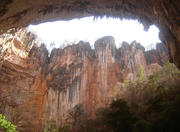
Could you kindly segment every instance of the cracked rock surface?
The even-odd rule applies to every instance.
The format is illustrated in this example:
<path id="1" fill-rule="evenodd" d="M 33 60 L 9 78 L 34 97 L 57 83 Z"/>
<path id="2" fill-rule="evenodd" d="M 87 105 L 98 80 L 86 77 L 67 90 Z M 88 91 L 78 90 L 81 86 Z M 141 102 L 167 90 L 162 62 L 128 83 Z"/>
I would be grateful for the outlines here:
<path id="1" fill-rule="evenodd" d="M 168 47 L 168 49 L 170 56 L 170 61 L 175 63 L 178 68 L 180 68 L 180 7 L 180 0 L 35 0 L 37 1 L 29 0 L 0 0 L 0 34 L 6 32 L 6 30 L 13 28 L 24 27 L 30 24 L 35 24 L 49 21 L 60 20 L 66 20 L 88 16 L 102 17 L 103 16 L 131 19 L 138 19 L 144 26 L 146 31 L 150 25 L 154 24 L 159 27 L 160 31 L 160 38 L 164 44 Z"/>
<path id="2" fill-rule="evenodd" d="M 72 108 L 77 104 L 82 104 L 89 118 L 90 117 L 94 117 L 96 109 L 104 106 L 114 98 L 123 96 L 124 92 L 119 88 L 125 80 L 131 80 L 135 82 L 139 68 L 144 69 L 145 76 L 161 68 L 162 65 L 169 60 L 167 50 L 162 44 L 157 44 L 157 50 L 153 50 L 146 52 L 141 44 L 134 42 L 131 44 L 123 43 L 121 48 L 116 49 L 114 38 L 110 36 L 108 36 L 101 38 L 95 42 L 95 49 L 91 49 L 89 43 L 80 41 L 78 44 L 65 47 L 64 49 L 53 49 L 50 56 L 48 56 L 48 52 L 45 46 L 37 43 L 33 34 L 25 30 L 21 29 L 19 31 L 13 34 L 11 33 L 7 33 L 0 36 L 1 43 L 0 44 L 0 55 L 2 59 L 0 70 L 0 113 L 5 114 L 8 119 L 17 125 L 19 131 L 26 132 L 40 132 L 46 126 L 48 121 L 55 120 L 59 126 L 66 118 L 67 111 Z M 32 36 L 27 38 L 26 36 Z"/>

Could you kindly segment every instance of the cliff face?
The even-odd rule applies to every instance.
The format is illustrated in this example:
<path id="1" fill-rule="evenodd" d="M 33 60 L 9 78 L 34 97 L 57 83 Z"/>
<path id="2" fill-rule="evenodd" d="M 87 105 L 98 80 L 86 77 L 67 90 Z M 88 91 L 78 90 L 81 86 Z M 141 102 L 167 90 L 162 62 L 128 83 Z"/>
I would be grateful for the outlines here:
<path id="1" fill-rule="evenodd" d="M 159 42 L 156 46 L 156 49 L 154 50 L 147 51 L 146 50 L 145 55 L 147 62 L 148 65 L 153 63 L 157 63 L 162 66 L 163 64 L 167 62 L 168 59 L 169 61 L 168 51 L 166 47 L 164 47 L 166 46 L 160 43 Z"/>
<path id="2" fill-rule="evenodd" d="M 0 5 L 0 34 L 5 33 L 8 29 L 15 28 L 19 28 L 28 26 L 30 24 L 35 24 L 49 21 L 62 20 L 69 20 L 75 18 L 79 18 L 87 16 L 91 16 L 100 17 L 104 16 L 120 18 L 121 19 L 125 18 L 126 19 L 134 19 L 140 21 L 144 26 L 146 31 L 150 25 L 155 24 L 160 30 L 160 38 L 162 42 L 166 45 L 169 51 L 170 57 L 170 61 L 176 64 L 177 67 L 180 68 L 180 26 L 179 22 L 180 10 L 180 1 L 178 0 L 134 0 L 83 0 L 50 0 L 45 1 L 43 0 L 36 0 L 36 2 L 29 0 L 1 0 Z"/>
<path id="3" fill-rule="evenodd" d="M 46 91 L 45 87 L 46 83 L 42 81 L 45 75 L 43 70 L 47 64 L 48 56 L 48 52 L 44 46 L 38 47 L 34 47 L 34 39 L 33 35 L 25 30 L 21 30 L 14 34 L 9 33 L 1 35 L 0 47 L 1 45 L 0 52 L 1 59 L 0 78 L 0 113 L 5 114 L 10 121 L 14 122 L 18 126 L 20 131 L 27 131 L 32 132 L 37 129 L 38 131 L 41 124 L 40 117 L 42 104 L 44 92 Z M 25 37 L 28 36 L 28 40 L 27 37 Z"/>
<path id="4" fill-rule="evenodd" d="M 126 43 L 123 43 L 122 47 L 117 50 L 113 37 L 108 36 L 100 39 L 95 42 L 95 49 L 91 49 L 89 43 L 80 42 L 76 45 L 68 46 L 63 49 L 54 49 L 48 58 L 48 52 L 43 44 L 39 47 L 34 44 L 35 42 L 33 36 L 31 41 L 24 40 L 22 36 L 27 35 L 34 36 L 29 33 L 20 31 L 13 36 L 9 37 L 3 45 L 8 45 L 6 50 L 1 48 L 1 56 L 3 56 L 0 72 L 0 112 L 4 114 L 19 127 L 20 131 L 27 132 L 38 132 L 46 125 L 48 120 L 56 120 L 57 124 L 61 124 L 66 117 L 67 111 L 77 104 L 82 104 L 86 112 L 88 117 L 94 117 L 94 113 L 96 109 L 105 105 L 114 98 L 123 96 L 123 91 L 121 91 L 120 86 L 125 80 L 135 80 L 139 69 L 143 68 L 146 75 L 160 68 L 162 64 L 168 61 L 168 55 L 166 50 L 160 45 L 158 45 L 156 50 L 145 52 L 143 46 L 135 42 L 130 45 Z"/>

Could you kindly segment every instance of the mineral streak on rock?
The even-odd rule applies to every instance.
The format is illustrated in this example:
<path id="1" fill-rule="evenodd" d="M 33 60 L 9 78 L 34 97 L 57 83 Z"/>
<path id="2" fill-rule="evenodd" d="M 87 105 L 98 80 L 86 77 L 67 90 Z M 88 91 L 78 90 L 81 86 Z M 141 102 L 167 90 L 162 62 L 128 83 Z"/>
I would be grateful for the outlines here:
<path id="1" fill-rule="evenodd" d="M 89 43 L 82 41 L 75 45 L 68 46 L 63 49 L 53 49 L 49 58 L 48 56 L 48 52 L 44 45 L 38 46 L 37 45 L 32 37 L 30 41 L 21 36 L 33 36 L 28 32 L 21 30 L 13 35 L 8 34 L 2 39 L 5 40 L 1 44 L 1 56 L 3 56 L 3 60 L 0 72 L 0 112 L 6 115 L 8 119 L 15 123 L 22 132 L 38 132 L 44 128 L 49 120 L 55 120 L 59 125 L 63 122 L 67 115 L 67 111 L 77 104 L 82 104 L 89 118 L 90 117 L 94 117 L 94 113 L 97 108 L 104 106 L 114 98 L 123 95 L 123 91 L 121 91 L 120 86 L 125 80 L 136 80 L 137 73 L 140 67 L 144 68 L 145 76 L 154 70 L 161 68 L 161 65 L 168 61 L 168 57 L 167 50 L 159 44 L 157 46 L 157 50 L 145 51 L 143 46 L 135 42 L 130 45 L 124 42 L 121 48 L 117 49 L 115 45 L 114 38 L 110 36 L 103 37 L 95 42 L 95 49 L 91 49 Z"/>
<path id="2" fill-rule="evenodd" d="M 81 18 L 86 16 L 103 17 L 103 16 L 112 17 L 123 19 L 123 18 L 128 19 L 136 19 L 144 25 L 144 29 L 147 30 L 150 25 L 155 24 L 160 30 L 160 38 L 163 43 L 167 46 L 169 53 L 171 62 L 175 63 L 178 68 L 180 68 L 180 53 L 179 55 L 180 49 L 180 0 L 67 0 L 36 0 L 35 2 L 31 0 L 0 0 L 0 34 L 5 33 L 8 29 L 15 28 L 19 28 L 28 26 L 30 24 L 36 24 L 49 21 L 62 20 L 69 20 L 75 18 Z"/>

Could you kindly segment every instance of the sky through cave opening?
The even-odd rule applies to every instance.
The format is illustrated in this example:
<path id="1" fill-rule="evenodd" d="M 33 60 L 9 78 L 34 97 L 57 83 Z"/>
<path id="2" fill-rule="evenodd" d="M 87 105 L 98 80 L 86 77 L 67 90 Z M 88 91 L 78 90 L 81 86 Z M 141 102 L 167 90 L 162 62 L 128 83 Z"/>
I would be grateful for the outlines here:
<path id="1" fill-rule="evenodd" d="M 82 40 L 83 41 L 89 42 L 92 48 L 93 48 L 94 44 L 95 41 L 100 38 L 104 36 L 113 36 L 115 40 L 116 46 L 118 48 L 120 47 L 123 41 L 130 43 L 134 41 L 141 43 L 145 48 L 147 50 L 156 48 L 155 47 L 156 43 L 160 43 L 161 42 L 159 38 L 159 29 L 154 25 L 150 26 L 149 30 L 148 31 L 144 31 L 143 25 L 141 24 L 136 20 L 124 20 L 126 19 L 121 20 L 117 18 L 98 18 L 94 21 L 94 17 L 85 17 L 85 18 L 69 20 L 70 21 L 59 21 L 42 23 L 37 25 L 31 25 L 27 28 L 36 34 L 37 34 L 38 38 L 45 43 L 49 51 L 51 52 L 52 48 L 57 48 L 65 46 L 71 44 L 75 44 Z"/>

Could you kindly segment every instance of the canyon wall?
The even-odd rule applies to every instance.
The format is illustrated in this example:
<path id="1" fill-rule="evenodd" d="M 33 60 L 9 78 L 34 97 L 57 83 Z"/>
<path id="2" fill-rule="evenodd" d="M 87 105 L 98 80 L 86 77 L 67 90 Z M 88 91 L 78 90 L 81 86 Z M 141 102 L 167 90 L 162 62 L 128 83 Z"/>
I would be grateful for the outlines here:
<path id="1" fill-rule="evenodd" d="M 117 97 L 121 97 L 123 93 L 120 88 L 124 81 L 129 80 L 134 81 L 136 80 L 139 69 L 143 69 L 146 76 L 154 71 L 160 69 L 163 64 L 167 62 L 169 58 L 168 55 L 167 50 L 163 44 L 157 44 L 157 50 L 145 51 L 144 47 L 139 43 L 133 42 L 130 45 L 124 42 L 121 48 L 116 49 L 114 38 L 110 36 L 107 36 L 97 40 L 94 45 L 95 49 L 91 49 L 90 44 L 86 42 L 81 41 L 77 44 L 68 46 L 63 49 L 53 49 L 50 56 L 48 56 L 48 51 L 44 45 L 39 45 L 35 40 L 35 36 L 31 33 L 25 30 L 19 30 L 18 32 L 13 34 L 9 33 L 0 36 L 1 39 L 0 44 L 1 67 L 0 68 L 0 112 L 6 115 L 8 119 L 15 123 L 17 125 L 20 132 L 38 132 L 47 126 L 47 122 L 54 119 L 58 125 L 62 124 L 66 117 L 67 111 L 76 105 L 81 103 L 88 117 L 94 117 L 94 114 L 97 108 L 105 106 L 107 104 L 113 99 Z"/>
<path id="2" fill-rule="evenodd" d="M 113 17 L 121 19 L 130 19 L 137 20 L 144 25 L 144 29 L 148 30 L 149 26 L 154 24 L 159 28 L 160 32 L 160 38 L 163 43 L 167 46 L 169 53 L 170 57 L 170 61 L 174 63 L 180 69 L 180 18 L 180 0 L 67 0 L 36 0 L 36 2 L 29 0 L 1 0 L 0 5 L 0 34 L 4 33 L 8 30 L 13 28 L 17 29 L 19 28 L 28 26 L 30 24 L 38 24 L 38 23 L 54 21 L 59 20 L 69 20 L 75 18 L 80 18 L 89 16 L 100 17 L 106 16 L 109 17 Z"/>

